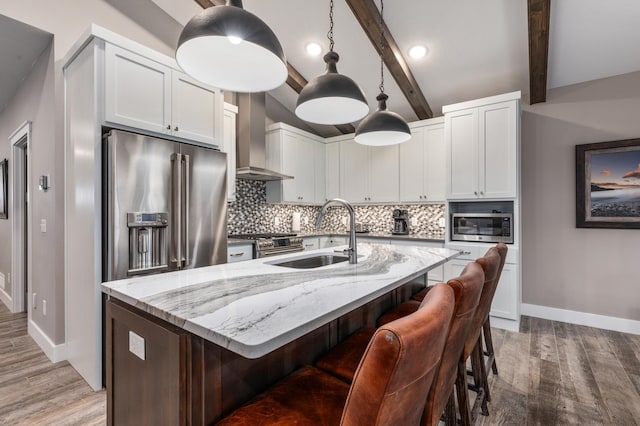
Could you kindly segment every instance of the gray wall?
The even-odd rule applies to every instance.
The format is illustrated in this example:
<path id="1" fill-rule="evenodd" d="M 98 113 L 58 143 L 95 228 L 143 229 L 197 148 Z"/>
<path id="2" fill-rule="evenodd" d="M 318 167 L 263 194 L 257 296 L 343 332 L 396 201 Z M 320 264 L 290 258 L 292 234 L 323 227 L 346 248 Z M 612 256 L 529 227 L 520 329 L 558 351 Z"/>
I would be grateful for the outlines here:
<path id="1" fill-rule="evenodd" d="M 54 35 L 53 47 L 48 50 L 48 56 L 40 59 L 47 64 L 39 64 L 19 90 L 23 95 L 17 95 L 3 114 L 11 118 L 0 118 L 0 155 L 8 156 L 8 142 L 6 137 L 24 121 L 29 120 L 33 122 L 33 136 L 31 180 L 33 223 L 33 256 L 30 260 L 33 270 L 31 291 L 39 293 L 38 300 L 47 299 L 47 316 L 42 318 L 40 306 L 32 313 L 34 322 L 49 338 L 55 345 L 65 342 L 64 311 L 64 200 L 63 186 L 64 172 L 64 99 L 62 65 L 63 58 L 92 22 L 168 55 L 173 55 L 173 48 L 162 41 L 171 38 L 155 34 L 135 22 L 126 14 L 107 2 L 99 0 L 86 0 L 70 2 L 54 2 L 47 0 L 3 0 L 0 4 L 0 13 L 14 19 L 44 30 Z M 0 272 L 10 271 L 10 233 L 7 221 L 0 221 L 0 236 L 2 244 L 0 251 Z M 37 190 L 37 176 L 50 173 L 52 189 L 46 193 Z M 39 224 L 41 219 L 47 219 L 47 234 L 41 234 Z"/>
<path id="2" fill-rule="evenodd" d="M 640 137 L 640 72 L 550 90 L 546 103 L 523 107 L 522 126 L 522 160 L 523 240 L 522 293 L 523 303 L 546 306 L 636 320 L 640 320 L 640 280 L 638 273 L 640 230 L 602 229 L 576 229 L 575 224 L 575 145 Z"/>

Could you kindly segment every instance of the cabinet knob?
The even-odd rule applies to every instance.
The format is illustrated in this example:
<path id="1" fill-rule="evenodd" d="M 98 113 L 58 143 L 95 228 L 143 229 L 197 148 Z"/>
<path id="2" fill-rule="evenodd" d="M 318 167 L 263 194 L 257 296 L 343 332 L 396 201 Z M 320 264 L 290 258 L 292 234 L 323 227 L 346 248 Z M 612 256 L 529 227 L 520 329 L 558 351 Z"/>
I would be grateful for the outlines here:
<path id="1" fill-rule="evenodd" d="M 178 131 L 179 130 L 178 126 L 175 126 L 174 131 Z"/>
<path id="2" fill-rule="evenodd" d="M 474 191 L 474 195 L 476 195 L 477 197 L 478 193 L 477 191 L 476 191 Z"/>
<path id="3" fill-rule="evenodd" d="M 171 126 L 169 123 L 166 127 L 167 130 L 171 130 Z"/>
<path id="4" fill-rule="evenodd" d="M 484 195 L 484 192 L 482 191 L 480 191 L 480 195 Z"/>

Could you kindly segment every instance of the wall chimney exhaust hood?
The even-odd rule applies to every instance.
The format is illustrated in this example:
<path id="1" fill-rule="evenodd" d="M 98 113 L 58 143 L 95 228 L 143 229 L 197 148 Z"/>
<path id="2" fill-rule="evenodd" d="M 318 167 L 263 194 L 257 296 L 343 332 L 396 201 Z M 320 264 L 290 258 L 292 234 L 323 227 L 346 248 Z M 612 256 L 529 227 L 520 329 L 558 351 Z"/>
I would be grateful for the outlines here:
<path id="1" fill-rule="evenodd" d="M 266 169 L 266 153 L 265 92 L 258 93 L 237 93 L 238 107 L 238 124 L 237 163 L 236 177 L 241 179 L 267 181 L 293 179 L 293 177 L 281 173 Z"/>

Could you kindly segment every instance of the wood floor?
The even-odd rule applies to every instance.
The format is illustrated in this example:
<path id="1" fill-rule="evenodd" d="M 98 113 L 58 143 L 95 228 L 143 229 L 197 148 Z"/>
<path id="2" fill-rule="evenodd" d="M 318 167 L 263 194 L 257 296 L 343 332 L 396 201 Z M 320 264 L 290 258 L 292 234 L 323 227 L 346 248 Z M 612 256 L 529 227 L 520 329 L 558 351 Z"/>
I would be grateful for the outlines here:
<path id="1" fill-rule="evenodd" d="M 11 314 L 1 301 L 0 304 L 0 425 L 104 425 L 106 416 L 106 395 L 104 391 L 95 393 L 71 366 L 65 361 L 53 365 L 32 339 L 28 336 L 26 314 Z"/>
<path id="2" fill-rule="evenodd" d="M 493 334 L 499 370 L 499 376 L 490 376 L 492 396 L 489 417 L 479 416 L 479 425 L 640 425 L 640 336 L 527 317 L 523 317 L 521 331 L 517 333 L 494 329 Z M 26 314 L 10 314 L 4 305 L 0 302 L 0 425 L 105 425 L 105 391 L 95 393 L 66 362 L 52 364 L 27 334 L 26 325 Z"/>

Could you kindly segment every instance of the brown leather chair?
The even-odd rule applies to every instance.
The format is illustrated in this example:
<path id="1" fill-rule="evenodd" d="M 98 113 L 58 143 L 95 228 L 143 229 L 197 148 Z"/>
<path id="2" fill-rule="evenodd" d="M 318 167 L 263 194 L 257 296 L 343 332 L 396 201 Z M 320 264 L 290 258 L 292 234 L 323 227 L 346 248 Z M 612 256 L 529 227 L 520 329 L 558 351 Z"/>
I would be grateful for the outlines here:
<path id="1" fill-rule="evenodd" d="M 422 424 L 429 425 L 437 424 L 452 395 L 459 362 L 474 313 L 478 304 L 484 280 L 484 274 L 480 265 L 475 262 L 470 262 L 459 277 L 448 281 L 447 285 L 453 289 L 456 301 L 451 324 L 443 352 L 442 362 L 429 394 L 423 417 Z M 346 380 L 353 376 L 354 366 L 356 357 L 364 351 L 362 344 L 363 337 L 370 331 L 364 331 L 345 341 L 319 360 L 315 366 Z M 418 309 L 420 303 L 412 300 L 401 304 L 391 312 L 382 316 L 379 320 L 379 324 L 386 324 L 411 314 Z M 466 391 L 458 398 L 468 404 L 466 397 Z M 453 407 L 448 410 L 451 417 Z M 430 291 L 425 297 L 429 297 Z"/>
<path id="2" fill-rule="evenodd" d="M 418 425 L 424 408 L 424 402 L 438 367 L 454 308 L 454 295 L 450 287 L 442 284 L 435 287 L 424 300 L 421 308 L 413 314 L 388 324 L 378 329 L 373 336 L 357 369 L 351 385 L 313 367 L 303 368 L 253 400 L 235 411 L 218 423 L 223 426 L 238 425 L 256 426 L 267 425 L 394 425 Z"/>

